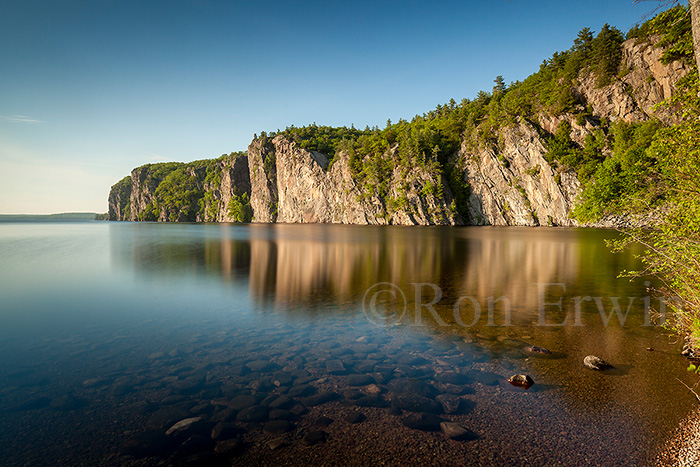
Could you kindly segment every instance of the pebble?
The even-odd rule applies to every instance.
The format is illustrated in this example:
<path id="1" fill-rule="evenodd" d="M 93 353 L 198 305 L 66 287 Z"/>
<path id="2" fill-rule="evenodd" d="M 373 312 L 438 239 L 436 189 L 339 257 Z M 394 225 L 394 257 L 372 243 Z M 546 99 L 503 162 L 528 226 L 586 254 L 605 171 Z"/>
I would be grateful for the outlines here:
<path id="1" fill-rule="evenodd" d="M 463 399 L 455 395 L 447 394 L 441 394 L 436 397 L 437 401 L 441 404 L 445 413 L 450 414 L 455 414 L 459 412 L 461 407 L 463 404 Z"/>
<path id="2" fill-rule="evenodd" d="M 322 416 L 316 420 L 315 425 L 318 426 L 328 427 L 330 424 L 334 422 L 334 420 L 328 417 Z"/>
<path id="3" fill-rule="evenodd" d="M 388 406 L 388 402 L 379 395 L 367 395 L 359 398 L 354 401 L 355 405 L 362 407 L 376 407 L 380 408 Z"/>
<path id="4" fill-rule="evenodd" d="M 337 399 L 339 396 L 336 392 L 326 391 L 318 394 L 307 397 L 301 399 L 301 402 L 308 407 L 312 407 L 320 405 Z"/>
<path id="5" fill-rule="evenodd" d="M 240 411 L 255 405 L 258 400 L 255 396 L 249 395 L 239 395 L 228 401 L 228 403 L 223 403 L 228 407 Z"/>
<path id="6" fill-rule="evenodd" d="M 472 380 L 470 377 L 464 374 L 453 372 L 445 372 L 439 373 L 434 377 L 439 382 L 448 384 L 459 385 L 469 384 Z"/>
<path id="7" fill-rule="evenodd" d="M 434 397 L 437 393 L 437 389 L 430 384 L 420 380 L 405 378 L 398 378 L 390 381 L 387 386 L 391 391 L 402 394 L 412 394 L 427 397 Z"/>
<path id="8" fill-rule="evenodd" d="M 281 409 L 274 409 L 270 411 L 269 415 L 269 419 L 272 420 L 290 420 L 294 419 L 294 414 L 287 410 Z"/>
<path id="9" fill-rule="evenodd" d="M 593 370 L 601 370 L 615 368 L 607 362 L 596 356 L 590 355 L 585 357 L 583 361 L 583 365 L 587 368 Z"/>
<path id="10" fill-rule="evenodd" d="M 343 361 L 337 360 L 328 360 L 325 365 L 326 371 L 331 374 L 342 374 L 348 371 L 342 362 Z"/>
<path id="11" fill-rule="evenodd" d="M 290 397 L 297 397 L 308 396 L 312 395 L 317 392 L 317 389 L 313 386 L 306 384 L 303 385 L 295 386 L 290 389 L 286 394 Z"/>
<path id="12" fill-rule="evenodd" d="M 475 371 L 475 380 L 480 383 L 485 385 L 492 386 L 497 386 L 500 379 L 501 381 L 501 376 L 491 372 L 485 371 Z"/>
<path id="13" fill-rule="evenodd" d="M 190 415 L 189 412 L 179 408 L 173 407 L 164 407 L 154 412 L 149 418 L 146 423 L 146 427 L 154 429 L 170 427 L 175 423 L 180 420 L 186 419 Z"/>
<path id="14" fill-rule="evenodd" d="M 276 364 L 266 360 L 257 360 L 246 363 L 246 367 L 255 372 L 268 372 L 273 371 L 279 368 Z"/>
<path id="15" fill-rule="evenodd" d="M 84 380 L 82 383 L 83 387 L 88 388 L 93 388 L 107 385 L 113 381 L 109 378 L 103 377 L 96 377 L 98 378 L 93 378 Z"/>

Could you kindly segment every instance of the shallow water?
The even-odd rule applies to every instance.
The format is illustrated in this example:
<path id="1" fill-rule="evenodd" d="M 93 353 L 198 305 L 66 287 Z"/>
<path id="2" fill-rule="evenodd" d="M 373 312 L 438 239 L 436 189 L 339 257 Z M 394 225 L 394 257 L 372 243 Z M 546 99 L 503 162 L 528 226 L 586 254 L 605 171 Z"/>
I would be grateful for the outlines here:
<path id="1" fill-rule="evenodd" d="M 654 322 L 660 305 L 647 290 L 654 282 L 616 278 L 621 270 L 638 268 L 633 251 L 612 255 L 603 242 L 617 233 L 592 229 L 401 227 L 369 227 L 322 225 L 213 225 L 113 223 L 19 224 L 0 224 L 0 396 L 0 463 L 7 465 L 85 464 L 150 465 L 166 462 L 256 464 L 343 463 L 515 465 L 653 464 L 675 438 L 674 429 L 695 410 L 697 400 L 677 379 L 694 384 L 679 353 L 680 345 Z M 448 440 L 435 425 L 424 431 L 406 427 L 406 418 L 427 412 L 443 421 L 457 421 L 471 432 L 461 441 Z M 597 373 L 582 367 L 583 356 L 597 354 L 616 368 Z M 536 384 L 526 391 L 508 384 L 507 377 L 521 373 L 530 375 Z M 192 417 L 202 418 L 181 434 L 164 435 L 175 422 Z M 532 344 L 552 351 L 548 356 L 527 351 Z M 360 411 L 362 423 L 351 423 L 344 417 Z M 323 441 L 315 445 L 308 434 L 323 431 Z M 281 438 L 284 444 L 273 451 L 268 443 Z"/>

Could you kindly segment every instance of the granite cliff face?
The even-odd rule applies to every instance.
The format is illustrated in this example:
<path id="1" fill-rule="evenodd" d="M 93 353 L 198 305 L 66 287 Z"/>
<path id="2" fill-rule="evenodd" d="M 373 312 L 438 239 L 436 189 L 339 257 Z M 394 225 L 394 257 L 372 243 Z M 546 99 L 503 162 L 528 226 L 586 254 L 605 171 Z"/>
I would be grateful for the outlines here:
<path id="1" fill-rule="evenodd" d="M 580 84 L 573 89 L 574 93 L 592 106 L 594 115 L 614 120 L 621 119 L 628 122 L 643 121 L 653 117 L 667 124 L 678 123 L 678 117 L 670 108 L 655 108 L 658 104 L 671 97 L 676 82 L 689 72 L 689 68 L 679 61 L 674 61 L 665 66 L 661 61 L 664 49 L 654 46 L 660 38 L 654 37 L 648 42 L 631 39 L 622 43 L 622 54 L 621 77 L 609 85 L 602 88 L 595 87 L 595 77 L 590 73 L 582 73 L 579 80 Z"/>
<path id="2" fill-rule="evenodd" d="M 453 225 L 462 221 L 448 209 L 453 197 L 447 188 L 442 196 L 436 196 L 423 189 L 428 183 L 434 186 L 447 185 L 441 176 L 417 168 L 406 174 L 395 168 L 387 183 L 388 191 L 384 196 L 364 189 L 358 184 L 349 166 L 349 155 L 340 152 L 331 166 L 326 155 L 300 148 L 297 144 L 280 135 L 270 140 L 264 138 L 253 141 L 248 150 L 250 163 L 251 195 L 254 222 L 314 223 L 429 225 Z M 406 199 L 401 204 L 391 201 Z"/>
<path id="3" fill-rule="evenodd" d="M 576 101 L 574 113 L 555 115 L 541 112 L 534 118 L 518 117 L 515 122 L 501 127 L 493 137 L 480 140 L 463 136 L 461 147 L 449 160 L 466 192 L 466 204 L 458 209 L 457 196 L 443 171 L 430 163 L 411 166 L 400 163 L 398 145 L 388 145 L 382 157 L 389 162 L 390 169 L 374 180 L 362 179 L 347 152 L 341 151 L 330 161 L 328 155 L 305 149 L 284 133 L 274 137 L 262 136 L 252 141 L 246 155 L 241 154 L 188 164 L 160 164 L 134 169 L 131 175 L 114 186 L 109 198 L 110 220 L 201 221 L 229 222 L 250 220 L 254 222 L 429 225 L 538 225 L 575 226 L 579 224 L 569 216 L 583 188 L 574 170 L 548 162 L 549 141 L 565 121 L 571 128 L 569 139 L 582 149 L 587 137 L 603 131 L 605 122 L 640 122 L 655 118 L 665 124 L 677 123 L 677 109 L 657 106 L 672 95 L 676 82 L 690 71 L 678 60 L 665 65 L 660 61 L 663 50 L 653 45 L 657 38 L 648 42 L 631 39 L 622 44 L 622 63 L 617 77 L 604 87 L 597 87 L 595 74 L 582 70 L 570 90 Z M 612 219 L 600 225 L 624 224 L 625 219 Z M 179 187 L 180 193 L 173 192 L 173 186 Z"/>
<path id="4" fill-rule="evenodd" d="M 635 122 L 656 119 L 666 124 L 678 123 L 677 113 L 670 108 L 658 105 L 671 96 L 676 82 L 690 71 L 681 61 L 674 61 L 665 66 L 660 60 L 664 50 L 654 46 L 655 38 L 649 42 L 640 42 L 633 38 L 622 43 L 622 77 L 603 87 L 596 87 L 596 77 L 586 70 L 579 75 L 579 84 L 571 89 L 577 99 L 579 108 L 588 107 L 593 112 L 582 120 L 571 113 L 555 116 L 540 114 L 536 123 L 519 119 L 518 123 L 501 131 L 499 144 L 474 149 L 464 143 L 458 155 L 472 192 L 469 201 L 469 223 L 477 225 L 539 225 L 578 226 L 579 222 L 569 217 L 582 188 L 575 171 L 569 169 L 552 167 L 545 158 L 547 151 L 546 137 L 554 134 L 565 120 L 571 127 L 570 139 L 581 148 L 586 138 L 599 129 L 601 120 Z M 609 218 L 595 225 L 607 227 L 629 225 L 630 219 Z"/>
<path id="5" fill-rule="evenodd" d="M 130 203 L 132 188 L 131 176 L 127 176 L 112 186 L 110 192 L 108 200 L 108 220 L 130 220 Z"/>
<path id="6" fill-rule="evenodd" d="M 468 150 L 465 144 L 460 151 L 460 159 L 465 169 L 465 177 L 471 188 L 471 194 L 469 200 L 469 219 L 472 225 L 516 225 L 535 226 L 540 225 L 563 226 L 573 226 L 577 223 L 568 217 L 580 190 L 580 184 L 574 171 L 555 171 L 544 157 L 546 153 L 545 143 L 535 127 L 530 123 L 521 120 L 518 124 L 502 132 L 501 151 L 494 147 L 482 147 L 476 150 Z"/>

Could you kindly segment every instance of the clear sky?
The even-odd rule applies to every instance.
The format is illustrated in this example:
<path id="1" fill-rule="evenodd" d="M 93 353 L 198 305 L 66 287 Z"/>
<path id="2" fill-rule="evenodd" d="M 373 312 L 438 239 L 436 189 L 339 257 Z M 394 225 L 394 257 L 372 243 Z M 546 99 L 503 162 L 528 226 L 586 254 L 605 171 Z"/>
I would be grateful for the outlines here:
<path id="1" fill-rule="evenodd" d="M 191 161 L 246 149 L 255 133 L 314 123 L 326 125 L 384 126 L 387 119 L 410 119 L 452 99 L 473 98 L 480 89 L 490 91 L 497 74 L 509 82 L 524 79 L 555 51 L 568 49 L 581 27 L 597 30 L 606 22 L 625 32 L 654 8 L 654 1 L 634 5 L 633 0 L 525 1 L 521 0 L 453 1 L 157 0 L 0 0 L 0 213 L 45 213 L 75 211 L 106 212 L 109 187 L 142 164 L 167 161 Z"/>

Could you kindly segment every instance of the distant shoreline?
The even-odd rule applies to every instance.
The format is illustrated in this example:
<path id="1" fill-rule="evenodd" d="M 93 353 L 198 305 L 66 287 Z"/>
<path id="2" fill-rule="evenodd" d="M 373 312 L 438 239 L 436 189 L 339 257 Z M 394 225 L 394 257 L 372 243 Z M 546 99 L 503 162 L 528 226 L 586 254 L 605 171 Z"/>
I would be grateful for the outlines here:
<path id="1" fill-rule="evenodd" d="M 0 222 L 23 222 L 34 221 L 49 222 L 72 221 L 79 221 L 84 222 L 100 220 L 105 220 L 99 218 L 105 215 L 92 212 L 72 212 L 70 213 L 62 213 L 39 215 L 41 214 L 0 214 Z"/>

